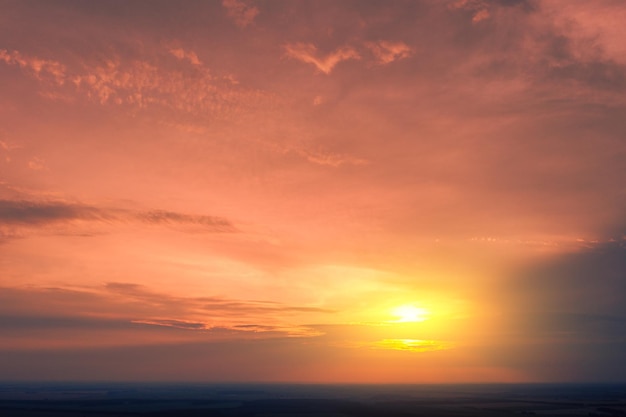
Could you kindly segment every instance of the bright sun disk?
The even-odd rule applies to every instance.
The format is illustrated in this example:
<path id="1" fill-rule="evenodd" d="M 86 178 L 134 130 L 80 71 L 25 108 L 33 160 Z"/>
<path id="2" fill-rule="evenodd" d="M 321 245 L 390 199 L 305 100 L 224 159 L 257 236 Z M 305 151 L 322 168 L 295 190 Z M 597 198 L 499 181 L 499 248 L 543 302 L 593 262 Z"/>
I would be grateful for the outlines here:
<path id="1" fill-rule="evenodd" d="M 423 308 L 412 305 L 402 305 L 392 310 L 392 314 L 398 318 L 397 322 L 421 322 L 427 320 L 429 315 L 430 315 L 429 311 Z"/>

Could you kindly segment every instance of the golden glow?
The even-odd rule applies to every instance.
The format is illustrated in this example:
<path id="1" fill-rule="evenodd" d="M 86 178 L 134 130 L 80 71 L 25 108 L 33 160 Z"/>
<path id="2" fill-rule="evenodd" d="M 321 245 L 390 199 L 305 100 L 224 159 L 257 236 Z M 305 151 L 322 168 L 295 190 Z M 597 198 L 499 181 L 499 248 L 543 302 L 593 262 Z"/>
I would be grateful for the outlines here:
<path id="1" fill-rule="evenodd" d="M 372 344 L 373 347 L 381 349 L 400 350 L 416 352 L 421 352 L 443 350 L 453 348 L 452 344 L 447 342 L 435 340 L 405 339 L 383 339 Z"/>
<path id="2" fill-rule="evenodd" d="M 430 317 L 430 312 L 426 309 L 409 304 L 397 307 L 392 310 L 392 314 L 399 318 L 394 322 L 401 322 L 405 323 L 412 322 L 421 322 L 426 320 Z"/>

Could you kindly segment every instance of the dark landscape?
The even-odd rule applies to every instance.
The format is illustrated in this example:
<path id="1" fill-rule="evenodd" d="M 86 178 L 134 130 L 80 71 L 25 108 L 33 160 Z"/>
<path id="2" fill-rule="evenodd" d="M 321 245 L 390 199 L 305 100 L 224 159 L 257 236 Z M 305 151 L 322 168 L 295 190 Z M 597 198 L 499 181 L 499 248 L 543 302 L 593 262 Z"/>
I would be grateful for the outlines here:
<path id="1" fill-rule="evenodd" d="M 361 416 L 368 417 L 399 416 L 503 416 L 526 415 L 551 416 L 626 416 L 626 384 L 478 384 L 456 385 L 344 385 L 220 384 L 135 384 L 3 383 L 0 389 L 0 415 L 10 417 L 86 416 L 93 417 L 126 416 L 207 416 L 320 417 L 325 416 L 338 417 Z"/>

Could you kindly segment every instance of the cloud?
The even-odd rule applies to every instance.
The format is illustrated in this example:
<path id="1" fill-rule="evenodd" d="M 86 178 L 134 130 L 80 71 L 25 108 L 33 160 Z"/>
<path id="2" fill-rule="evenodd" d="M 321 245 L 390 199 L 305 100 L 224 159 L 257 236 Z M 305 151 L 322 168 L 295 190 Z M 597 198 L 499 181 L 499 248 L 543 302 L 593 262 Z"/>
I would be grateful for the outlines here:
<path id="1" fill-rule="evenodd" d="M 40 158 L 39 157 L 35 157 L 28 162 L 28 166 L 31 170 L 38 171 L 45 170 L 46 168 L 45 162 Z"/>
<path id="2" fill-rule="evenodd" d="M 545 82 L 552 82 L 564 84 L 574 83 L 573 87 L 584 88 L 590 88 L 597 91 L 623 91 L 626 87 L 626 65 L 604 54 L 601 49 L 589 48 L 589 39 L 581 40 L 556 31 L 554 31 L 539 37 L 535 37 L 528 44 L 529 51 L 534 53 L 535 60 L 530 62 L 534 67 L 537 76 L 544 77 Z"/>
<path id="3" fill-rule="evenodd" d="M 46 339 L 54 339 L 55 329 L 79 330 L 89 328 L 93 330 L 107 328 L 111 330 L 122 329 L 152 332 L 154 327 L 184 330 L 191 332 L 200 332 L 197 336 L 182 334 L 186 340 L 210 340 L 214 338 L 279 337 L 309 337 L 319 335 L 320 331 L 297 322 L 295 317 L 301 318 L 311 314 L 332 314 L 333 310 L 304 306 L 293 306 L 277 302 L 219 297 L 194 297 L 178 296 L 152 290 L 148 287 L 131 283 L 110 282 L 102 286 L 76 288 L 14 287 L 0 287 L 0 329 L 13 329 L 17 332 L 21 329 L 45 329 L 47 333 L 41 335 L 43 345 Z M 141 338 L 134 338 L 132 343 L 137 343 Z M 67 344 L 73 344 L 71 339 Z"/>
<path id="4" fill-rule="evenodd" d="M 482 9 L 477 11 L 476 12 L 472 18 L 472 22 L 475 23 L 488 19 L 491 15 L 489 11 L 486 9 Z"/>
<path id="5" fill-rule="evenodd" d="M 484 0 L 458 0 L 448 4 L 448 8 L 451 10 L 466 10 L 472 12 L 472 22 L 476 23 L 482 20 L 488 19 L 490 17 L 490 13 L 488 9 L 489 5 L 488 1 Z"/>
<path id="6" fill-rule="evenodd" d="M 626 44 L 623 40 L 623 22 L 626 17 L 626 10 L 620 2 L 609 0 L 600 0 L 594 3 L 593 7 L 583 2 L 575 2 L 559 0 L 551 2 L 545 2 L 541 4 L 542 11 L 553 16 L 555 26 L 568 35 L 568 37 L 583 46 L 592 47 L 600 50 L 604 56 L 622 64 L 626 62 Z"/>
<path id="7" fill-rule="evenodd" d="M 17 145 L 11 144 L 7 142 L 0 140 L 0 149 L 1 149 L 8 152 L 15 149 L 19 149 L 20 147 Z"/>
<path id="8" fill-rule="evenodd" d="M 315 66 L 317 70 L 329 75 L 340 62 L 351 59 L 360 60 L 367 55 L 367 50 L 372 55 L 375 62 L 381 65 L 386 65 L 398 60 L 408 58 L 414 53 L 414 49 L 407 44 L 401 41 L 395 41 L 379 40 L 371 42 L 364 42 L 357 48 L 349 46 L 341 47 L 330 53 L 325 56 L 320 56 L 317 48 L 314 44 L 308 43 L 295 43 L 285 45 L 286 54 L 290 57 Z"/>
<path id="9" fill-rule="evenodd" d="M 61 328 L 70 329 L 83 329 L 87 328 L 98 329 L 110 328 L 114 329 L 127 328 L 133 328 L 132 323 L 122 320 L 75 316 L 53 315 L 40 315 L 36 314 L 28 315 L 21 312 L 12 315 L 10 311 L 3 311 L 0 315 L 0 328 L 5 332 L 13 330 L 36 329 L 57 329 Z M 5 296 L 6 288 L 0 288 L 0 297 Z M 11 293 L 19 297 L 19 293 Z"/>
<path id="10" fill-rule="evenodd" d="M 172 48 L 168 50 L 172 55 L 181 60 L 185 60 L 189 62 L 194 65 L 200 65 L 202 64 L 199 59 L 196 53 L 192 51 L 187 51 L 181 48 Z"/>
<path id="11" fill-rule="evenodd" d="M 397 60 L 410 57 L 413 53 L 413 49 L 403 42 L 381 41 L 375 42 L 368 42 L 365 44 L 372 52 L 379 63 L 385 65 Z"/>
<path id="12" fill-rule="evenodd" d="M 146 113 L 157 111 L 158 123 L 189 133 L 204 134 L 210 129 L 212 118 L 222 118 L 241 117 L 242 112 L 263 107 L 264 111 L 271 110 L 278 100 L 276 96 L 259 91 L 244 88 L 231 73 L 218 77 L 202 63 L 195 52 L 176 46 L 166 46 L 167 55 L 149 59 L 123 59 L 115 54 L 110 54 L 104 60 L 84 62 L 79 68 L 60 64 L 64 70 L 58 74 L 60 83 L 65 86 L 62 91 L 44 91 L 43 96 L 52 99 L 68 96 L 72 90 L 90 101 L 106 106 L 119 106 Z M 313 164 L 331 167 L 346 165 L 360 165 L 366 162 L 364 159 L 327 151 L 319 146 L 315 149 L 298 145 L 272 146 L 271 141 L 257 140 L 261 144 L 284 154 L 292 152 Z M 322 72 L 328 73 L 341 61 L 347 59 L 357 59 L 361 56 L 352 48 L 344 46 L 320 60 L 313 58 Z M 17 56 L 25 62 L 40 62 L 40 58 L 28 56 L 18 51 L 5 52 L 7 65 L 16 65 L 20 62 L 10 57 Z M 32 158 L 26 165 L 33 170 L 46 169 L 42 159 Z M 299 51 L 297 44 L 289 47 Z M 171 57 L 175 57 L 177 61 L 171 63 Z"/>
<path id="13" fill-rule="evenodd" d="M 471 16 L 471 21 L 475 24 L 493 17 L 493 11 L 499 7 L 512 7 L 517 6 L 526 11 L 534 10 L 535 6 L 533 0 L 456 0 L 448 4 L 448 10 L 460 10 L 468 12 Z"/>
<path id="14" fill-rule="evenodd" d="M 344 165 L 367 165 L 368 161 L 364 159 L 347 155 L 311 149 L 304 147 L 291 147 L 287 149 L 292 151 L 301 156 L 311 163 L 324 166 L 337 167 Z"/>
<path id="15" fill-rule="evenodd" d="M 257 139 L 258 143 L 278 153 L 285 154 L 294 154 L 313 164 L 323 166 L 336 168 L 341 166 L 348 165 L 357 166 L 362 165 L 366 165 L 370 162 L 365 159 L 338 152 L 334 152 L 319 148 L 321 147 L 306 143 L 280 142 L 273 140 L 265 140 Z"/>
<path id="16" fill-rule="evenodd" d="M 65 83 L 67 75 L 67 71 L 65 66 L 59 62 L 52 60 L 45 59 L 24 55 L 18 51 L 8 51 L 4 49 L 0 49 L 0 61 L 3 61 L 8 64 L 15 65 L 32 73 L 37 79 L 42 80 L 50 78 L 60 85 Z"/>
<path id="17" fill-rule="evenodd" d="M 220 217 L 201 215 L 191 215 L 168 211 L 158 210 L 152 210 L 154 211 L 138 212 L 135 213 L 136 218 L 144 222 L 151 224 L 188 224 L 201 226 L 215 231 L 228 232 L 236 231 L 234 225 L 226 219 Z"/>
<path id="18" fill-rule="evenodd" d="M 61 63 L 26 55 L 18 51 L 0 50 L 0 61 L 10 65 L 16 65 L 33 75 L 40 81 L 45 81 L 47 75 L 53 77 L 58 87 L 65 86 L 62 91 L 46 91 L 44 97 L 64 97 L 66 101 L 70 102 L 67 85 L 73 87 L 75 92 L 85 96 L 89 100 L 104 105 L 126 106 L 139 110 L 147 110 L 151 108 L 159 108 L 167 109 L 171 118 L 176 119 L 172 111 L 190 115 L 201 115 L 205 117 L 227 117 L 245 108 L 253 107 L 262 102 L 267 106 L 269 97 L 260 91 L 245 89 L 234 80 L 232 74 L 216 75 L 203 65 L 195 53 L 181 48 L 168 48 L 166 56 L 177 58 L 178 63 L 173 65 L 164 65 L 162 51 L 150 59 L 123 59 L 114 54 L 109 54 L 105 60 L 84 62 L 79 66 L 69 67 Z M 181 61 L 193 64 L 181 66 Z"/>
<path id="19" fill-rule="evenodd" d="M 105 216 L 102 211 L 96 208 L 60 202 L 41 202 L 0 200 L 0 224 L 19 225 L 32 225 L 34 226 L 78 219 L 88 219 L 90 220 L 101 219 Z"/>
<path id="20" fill-rule="evenodd" d="M 165 294 L 152 291 L 146 286 L 129 283 L 110 282 L 105 285 L 106 290 L 119 295 L 130 297 L 134 300 L 161 307 L 173 307 L 178 304 L 184 306 L 191 311 L 214 314 L 218 312 L 220 316 L 228 313 L 236 317 L 248 317 L 252 315 L 270 315 L 274 314 L 287 315 L 294 313 L 333 313 L 333 310 L 316 307 L 298 306 L 293 306 L 271 301 L 247 300 L 237 300 L 219 297 L 199 297 L 195 298 L 185 297 L 175 297 Z"/>
<path id="21" fill-rule="evenodd" d="M 226 8 L 228 16 L 235 22 L 237 26 L 243 28 L 251 24 L 259 13 L 259 9 L 255 6 L 253 6 L 251 1 L 241 0 L 222 0 L 223 7 Z"/>
<path id="22" fill-rule="evenodd" d="M 223 217 L 200 215 L 194 215 L 162 210 L 139 211 L 111 208 L 101 208 L 85 205 L 60 201 L 45 201 L 41 202 L 24 200 L 0 200 L 0 225 L 40 226 L 61 223 L 70 223 L 77 220 L 109 223 L 114 222 L 126 223 L 131 222 L 152 225 L 166 225 L 179 226 L 186 225 L 197 226 L 200 230 L 215 232 L 233 232 L 237 230 L 233 223 Z"/>
<path id="23" fill-rule="evenodd" d="M 180 320 L 166 319 L 153 319 L 151 320 L 133 320 L 132 323 L 137 323 L 144 324 L 161 326 L 178 328 L 182 329 L 197 330 L 203 330 L 207 329 L 206 323 L 197 322 L 193 322 Z"/>
<path id="24" fill-rule="evenodd" d="M 330 74 L 336 65 L 343 61 L 353 59 L 361 59 L 360 55 L 354 48 L 347 46 L 341 47 L 323 57 L 318 56 L 317 47 L 310 43 L 293 43 L 284 46 L 287 56 L 301 61 L 307 63 L 314 65 L 317 69 L 325 74 Z"/>

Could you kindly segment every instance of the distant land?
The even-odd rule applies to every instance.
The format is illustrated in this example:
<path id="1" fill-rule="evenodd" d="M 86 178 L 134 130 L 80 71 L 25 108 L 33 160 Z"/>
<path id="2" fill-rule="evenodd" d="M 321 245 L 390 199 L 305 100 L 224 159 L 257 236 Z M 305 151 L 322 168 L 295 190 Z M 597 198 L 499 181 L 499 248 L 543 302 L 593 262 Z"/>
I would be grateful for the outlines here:
<path id="1" fill-rule="evenodd" d="M 0 384 L 0 415 L 4 417 L 43 417 L 78 416 L 90 417 L 161 416 L 217 416 L 300 417 L 404 417 L 419 416 L 438 417 L 535 415 L 540 416 L 626 416 L 626 384 L 477 384 L 433 385 L 319 385 L 297 384 L 197 384 L 149 383 L 41 383 L 6 382 Z"/>

